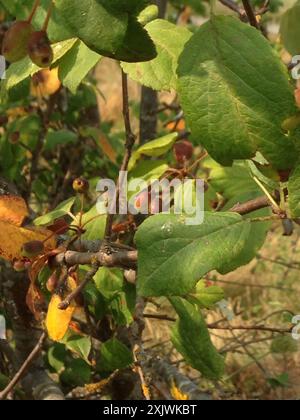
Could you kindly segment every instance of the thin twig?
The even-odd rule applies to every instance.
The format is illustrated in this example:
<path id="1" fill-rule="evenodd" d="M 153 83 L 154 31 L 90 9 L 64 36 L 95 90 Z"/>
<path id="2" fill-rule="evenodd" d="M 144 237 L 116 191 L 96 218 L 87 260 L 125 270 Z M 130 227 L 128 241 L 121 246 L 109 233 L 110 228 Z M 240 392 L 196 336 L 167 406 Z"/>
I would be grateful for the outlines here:
<path id="1" fill-rule="evenodd" d="M 4 400 L 7 396 L 14 388 L 22 378 L 31 364 L 40 352 L 42 349 L 42 347 L 47 335 L 44 331 L 43 333 L 38 341 L 38 342 L 21 367 L 14 377 L 4 390 L 0 393 L 0 400 Z"/>
<path id="2" fill-rule="evenodd" d="M 58 309 L 62 310 L 66 310 L 70 305 L 72 301 L 76 299 L 77 297 L 85 287 L 93 278 L 97 272 L 100 266 L 98 262 L 96 262 L 95 264 L 94 262 L 92 269 L 86 274 L 85 278 L 77 288 L 72 292 L 59 304 Z"/>
<path id="3" fill-rule="evenodd" d="M 252 26 L 259 30 L 260 30 L 260 28 L 254 12 L 250 3 L 249 4 L 249 0 L 242 0 L 245 10 L 246 13 L 248 18 L 251 25 Z"/>
<path id="4" fill-rule="evenodd" d="M 120 170 L 120 172 L 124 172 L 128 170 L 128 165 L 132 154 L 132 150 L 135 142 L 135 136 L 132 131 L 131 127 L 130 118 L 129 102 L 128 85 L 128 81 L 127 76 L 122 69 L 122 87 L 123 109 L 123 116 L 125 128 L 125 152 Z M 105 232 L 105 236 L 106 242 L 110 240 L 112 232 L 112 228 L 114 217 L 114 215 L 111 211 L 108 215 L 106 225 Z M 120 177 L 119 177 L 115 194 L 114 201 L 117 205 L 120 195 Z"/>
<path id="5" fill-rule="evenodd" d="M 292 328 L 287 329 L 281 328 L 269 327 L 262 325 L 252 325 L 246 326 L 248 325 L 232 326 L 220 326 L 216 324 L 218 323 L 215 323 L 211 324 L 207 324 L 208 329 L 219 330 L 242 330 L 263 331 L 277 333 L 290 333 L 292 330 Z M 177 318 L 173 318 L 166 315 L 158 314 L 146 314 L 148 313 L 144 314 L 144 318 L 157 319 L 157 320 L 175 322 Z"/>

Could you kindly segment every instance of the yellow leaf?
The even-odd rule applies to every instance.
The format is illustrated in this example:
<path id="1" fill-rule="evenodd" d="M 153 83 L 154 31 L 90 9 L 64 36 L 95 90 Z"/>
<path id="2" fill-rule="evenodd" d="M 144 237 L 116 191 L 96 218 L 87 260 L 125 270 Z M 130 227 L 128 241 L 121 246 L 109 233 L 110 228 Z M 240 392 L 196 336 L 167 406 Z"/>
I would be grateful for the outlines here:
<path id="1" fill-rule="evenodd" d="M 23 228 L 7 222 L 0 220 L 0 257 L 10 261 L 23 259 L 21 252 L 22 246 L 26 243 L 35 240 L 45 242 L 45 252 L 49 251 L 55 248 L 56 242 L 53 232 L 49 231 L 45 229 L 37 228 Z"/>
<path id="2" fill-rule="evenodd" d="M 55 293 L 52 297 L 48 309 L 46 320 L 46 327 L 48 332 L 49 338 L 55 341 L 60 341 L 65 335 L 67 331 L 76 307 L 75 303 L 71 302 L 70 306 L 65 310 L 60 310 L 58 307 L 69 293 L 76 289 L 77 285 L 76 281 L 71 277 L 69 275 L 68 281 L 68 285 L 67 289 L 64 294 L 64 296 L 60 296 Z"/>
<path id="3" fill-rule="evenodd" d="M 24 220 L 28 215 L 28 209 L 26 204 L 23 198 L 18 196 L 10 195 L 2 195 L 0 198 L 0 221 L 7 222 L 11 223 L 17 226 L 21 226 Z"/>

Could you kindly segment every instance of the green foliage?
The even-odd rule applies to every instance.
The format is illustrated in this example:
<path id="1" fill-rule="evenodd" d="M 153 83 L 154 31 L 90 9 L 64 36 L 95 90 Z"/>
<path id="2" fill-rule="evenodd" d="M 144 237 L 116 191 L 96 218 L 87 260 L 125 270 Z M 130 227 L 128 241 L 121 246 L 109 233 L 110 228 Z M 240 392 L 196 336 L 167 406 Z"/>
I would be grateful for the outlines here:
<path id="1" fill-rule="evenodd" d="M 213 285 L 208 287 L 205 282 L 206 281 L 202 280 L 197 283 L 195 290 L 192 294 L 192 303 L 196 303 L 200 308 L 212 309 L 215 305 L 217 303 L 224 299 L 225 295 L 223 289 L 218 286 Z"/>
<path id="2" fill-rule="evenodd" d="M 289 208 L 291 215 L 293 218 L 300 217 L 300 192 L 299 188 L 300 176 L 300 167 L 298 164 L 290 176 L 288 183 L 288 192 L 289 190 L 288 202 Z"/>
<path id="3" fill-rule="evenodd" d="M 199 311 L 195 306 L 181 298 L 172 298 L 170 300 L 176 311 L 179 317 L 179 319 L 172 331 L 172 341 L 177 350 L 183 355 L 185 359 L 193 368 L 198 370 L 206 377 L 212 379 L 220 379 L 224 371 L 224 360 L 217 352 L 212 343 L 203 317 Z"/>
<path id="4" fill-rule="evenodd" d="M 283 134 L 281 127 L 283 120 L 296 112 L 292 90 L 284 67 L 266 39 L 256 30 L 231 17 L 217 16 L 201 27 L 186 45 L 179 61 L 178 73 L 179 77 L 179 92 L 182 105 L 196 142 L 201 143 L 216 160 L 224 165 L 230 165 L 234 159 L 246 159 L 254 156 L 259 150 L 273 166 L 279 169 L 287 169 L 294 166 L 296 158 L 295 149 L 291 140 Z"/>
<path id="5" fill-rule="evenodd" d="M 64 86 L 68 88 L 72 93 L 76 93 L 76 91 L 81 82 L 92 68 L 98 63 L 101 58 L 101 56 L 91 50 L 81 41 L 77 40 L 70 50 L 62 57 L 59 63 L 59 78 Z"/>
<path id="6" fill-rule="evenodd" d="M 46 225 L 68 214 L 71 210 L 75 202 L 76 198 L 77 197 L 73 197 L 59 204 L 56 209 L 55 209 L 51 212 L 39 217 L 34 221 L 35 225 L 39 226 L 40 225 Z"/>
<path id="7" fill-rule="evenodd" d="M 146 61 L 155 57 L 156 53 L 154 45 L 147 32 L 137 20 L 137 12 L 141 10 L 137 5 L 129 3 L 122 7 L 106 0 L 87 0 L 79 4 L 74 9 L 74 3 L 70 0 L 58 0 L 56 3 L 56 8 L 62 18 L 63 18 L 73 37 L 77 37 L 83 41 L 86 45 L 97 53 L 106 56 L 125 61 Z"/>
<path id="8" fill-rule="evenodd" d="M 201 277 L 210 271 L 222 267 L 241 252 L 248 238 L 250 229 L 250 223 L 237 214 L 230 213 L 214 214 L 205 212 L 204 222 L 198 226 L 186 225 L 186 215 L 156 215 L 146 220 L 140 227 L 135 238 L 137 248 L 139 252 L 138 263 L 139 276 L 138 281 L 138 291 L 141 296 L 162 296 L 182 295 L 191 291 Z"/>
<path id="9" fill-rule="evenodd" d="M 133 168 L 138 160 L 142 156 L 155 157 L 159 157 L 161 156 L 170 150 L 175 142 L 177 137 L 177 133 L 171 133 L 167 135 L 162 137 L 155 140 L 150 141 L 143 145 L 138 148 L 133 154 L 129 163 L 129 171 Z"/>
<path id="10" fill-rule="evenodd" d="M 98 370 L 104 372 L 112 372 L 118 369 L 122 369 L 130 366 L 133 362 L 133 357 L 131 351 L 123 344 L 119 340 L 115 339 L 111 339 L 102 344 L 100 351 L 100 357 L 97 363 Z"/>
<path id="11" fill-rule="evenodd" d="M 176 70 L 179 56 L 181 53 L 185 44 L 191 36 L 191 33 L 185 28 L 181 28 L 164 20 L 158 19 L 146 25 L 146 28 L 154 42 L 157 48 L 157 57 L 150 61 L 143 63 L 123 63 L 122 66 L 123 70 L 133 79 L 144 85 L 156 90 L 169 90 L 177 88 L 177 79 Z"/>
<path id="12" fill-rule="evenodd" d="M 274 338 L 271 344 L 270 350 L 273 354 L 277 354 L 294 353 L 298 351 L 298 346 L 296 340 L 295 340 L 290 336 L 281 336 Z"/>
<path id="13" fill-rule="evenodd" d="M 283 44 L 289 53 L 293 55 L 300 55 L 300 29 L 298 24 L 300 17 L 300 2 L 298 1 L 294 6 L 286 11 L 283 15 L 281 19 L 281 23 L 280 32 Z"/>
<path id="14" fill-rule="evenodd" d="M 8 66 L 5 80 L 1 82 L 0 128 L 0 196 L 1 250 L 22 235 L 45 232 L 44 253 L 34 260 L 13 258 L 12 266 L 17 270 L 29 267 L 30 287 L 26 302 L 42 329 L 45 310 L 54 296 L 58 303 L 72 292 L 77 296 L 70 303 L 64 338 L 58 343 L 45 342 L 43 353 L 45 366 L 66 392 L 91 383 L 90 390 L 105 378 L 114 383 L 114 373 L 122 374 L 135 369 L 133 353 L 141 303 L 146 302 L 145 315 L 153 304 L 158 312 L 169 300 L 178 317 L 171 331 L 172 344 L 190 366 L 212 381 L 222 379 L 225 370 L 224 359 L 213 345 L 205 318 L 214 310 L 222 328 L 230 328 L 228 313 L 220 306 L 234 295 L 228 287 L 222 288 L 206 280 L 206 274 L 216 275 L 216 280 L 253 260 L 266 241 L 268 232 L 278 231 L 281 222 L 290 224 L 300 218 L 299 167 L 299 91 L 280 59 L 284 48 L 291 54 L 299 54 L 299 1 L 284 13 L 281 20 L 281 39 L 272 43 L 248 23 L 231 16 L 211 15 L 208 21 L 198 17 L 208 15 L 210 2 L 199 0 L 170 0 L 166 19 L 158 19 L 158 7 L 147 0 L 55 0 L 47 31 L 55 56 L 51 68 L 56 75 L 49 92 L 42 92 L 45 74 L 27 57 Z M 178 197 L 183 202 L 182 190 L 171 193 L 171 214 L 141 215 L 114 215 L 111 239 L 104 238 L 108 219 L 106 214 L 98 214 L 96 186 L 100 178 L 117 179 L 121 161 L 129 174 L 129 180 L 143 179 L 148 187 L 157 179 L 193 180 L 188 194 L 195 199 L 195 185 L 198 178 L 205 180 L 204 219 L 198 224 L 190 224 L 190 214 L 172 214 Z M 140 124 L 155 117 L 153 109 L 149 111 L 129 92 L 131 102 L 127 104 L 126 92 L 102 91 L 98 71 L 105 62 L 103 56 L 115 59 L 129 78 L 158 92 L 157 129 L 155 140 L 137 144 L 124 156 L 124 139 L 131 137 L 129 132 L 124 133 L 123 121 L 115 115 L 102 117 L 102 111 L 111 100 L 113 113 L 125 98 L 125 123 L 128 105 L 133 133 L 137 134 L 141 107 L 144 114 Z M 34 0 L 0 0 L 4 29 L 13 21 L 28 19 Z M 296 340 L 282 334 L 273 338 L 269 350 L 275 360 L 292 355 L 299 349 Z M 235 205 L 259 198 L 271 193 L 278 204 L 241 215 L 232 211 Z M 51 0 L 42 0 L 31 22 L 36 30 L 42 30 Z M 21 210 L 5 189 L 6 181 L 16 184 L 29 209 Z M 243 312 L 243 323 L 265 309 L 257 297 L 256 285 L 251 283 L 254 306 Z M 272 388 L 290 386 L 289 374 L 285 372 L 279 375 L 273 373 L 266 380 Z M 176 143 L 178 139 L 191 141 L 191 155 L 186 159 L 176 159 Z M 86 178 L 90 187 L 85 193 L 74 196 L 73 181 L 78 177 Z M 13 323 L 5 313 L 7 332 L 11 343 L 17 346 Z M 102 265 L 92 279 L 84 283 L 100 252 Z M 0 375 L 0 390 L 7 386 L 9 368 Z M 227 303 L 240 310 L 249 298 Z M 54 254 L 69 251 L 60 267 Z M 250 2 L 256 11 L 266 3 L 262 0 Z M 272 12 L 278 11 L 282 1 L 276 0 L 270 6 Z M 278 295 L 268 304 L 277 308 L 280 304 Z M 279 286 L 267 278 L 265 282 L 271 290 Z M 292 312 L 281 321 L 292 325 Z M 137 265 L 128 258 L 137 251 Z M 5 298 L 0 298 L 0 312 L 5 308 Z M 60 308 L 54 305 L 53 310 L 58 320 Z M 269 18 L 268 12 L 260 21 L 263 26 Z M 6 359 L 0 356 L 0 364 L 6 368 Z M 148 90 L 143 90 L 143 97 L 154 94 Z M 22 311 L 26 292 L 22 287 Z M 133 199 L 134 191 L 128 191 L 128 200 Z M 8 226 L 13 235 L 4 235 Z M 69 266 L 67 257 L 76 259 Z M 113 74 L 107 83 L 114 85 Z M 243 332 L 239 339 L 247 341 Z M 261 257 L 259 268 L 265 263 Z M 169 318 L 159 313 L 158 318 Z M 52 241 L 49 250 L 45 245 Z M 81 264 L 90 258 L 89 264 Z"/>

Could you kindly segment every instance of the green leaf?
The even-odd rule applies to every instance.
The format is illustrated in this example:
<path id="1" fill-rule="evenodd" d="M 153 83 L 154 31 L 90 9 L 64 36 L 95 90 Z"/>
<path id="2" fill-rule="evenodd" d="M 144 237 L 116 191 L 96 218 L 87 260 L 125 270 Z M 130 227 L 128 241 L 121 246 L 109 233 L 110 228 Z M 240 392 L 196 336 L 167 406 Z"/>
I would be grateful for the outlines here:
<path id="1" fill-rule="evenodd" d="M 256 257 L 258 252 L 264 244 L 269 230 L 272 224 L 271 220 L 262 222 L 254 222 L 250 224 L 250 233 L 245 245 L 239 254 L 238 254 L 227 263 L 218 269 L 221 274 L 225 274 L 230 272 L 241 266 L 248 264 L 252 259 Z M 262 195 L 260 192 L 255 192 L 253 191 L 240 194 L 228 201 L 222 210 L 226 211 L 233 207 L 236 203 L 242 203 Z M 265 217 L 271 215 L 271 209 L 265 208 L 250 213 L 244 216 L 244 217 L 249 219 L 259 217 Z"/>
<path id="2" fill-rule="evenodd" d="M 77 134 L 71 131 L 67 130 L 63 130 L 55 131 L 49 130 L 47 134 L 44 149 L 45 151 L 49 151 L 54 149 L 59 145 L 64 145 L 72 143 L 76 143 L 77 139 L 78 139 Z"/>
<path id="3" fill-rule="evenodd" d="M 96 205 L 83 215 L 82 220 L 82 225 L 86 224 L 84 228 L 86 232 L 82 235 L 82 239 L 87 240 L 93 240 L 102 239 L 104 236 L 107 214 L 99 214 L 98 210 Z M 79 220 L 77 217 L 77 221 Z"/>
<path id="4" fill-rule="evenodd" d="M 136 16 L 140 9 L 136 4 L 128 4 L 123 7 L 116 7 L 116 3 L 105 0 L 86 0 L 74 6 L 73 0 L 56 0 L 56 6 L 60 14 L 65 21 L 68 28 L 72 34 L 80 39 L 91 49 L 99 54 L 120 60 L 127 61 L 142 61 L 151 59 L 156 56 L 156 51 L 154 45 L 145 29 L 138 22 Z"/>
<path id="5" fill-rule="evenodd" d="M 91 69 L 96 65 L 101 58 L 101 56 L 88 48 L 82 41 L 78 40 L 68 52 L 62 58 L 59 63 L 59 70 L 58 74 L 59 78 L 64 86 L 68 88 L 73 94 L 75 94 L 79 85 L 86 76 Z"/>
<path id="6" fill-rule="evenodd" d="M 89 312 L 97 319 L 95 320 L 101 320 L 104 316 L 106 312 L 106 304 L 105 300 L 103 296 L 98 290 L 95 284 L 93 283 L 89 283 L 84 289 L 83 293 L 85 302 L 87 304 Z M 86 274 L 86 270 L 84 270 L 85 275 Z"/>
<path id="7" fill-rule="evenodd" d="M 290 213 L 292 218 L 300 217 L 300 187 L 299 189 L 300 181 L 300 165 L 297 165 L 293 172 L 291 174 L 289 178 L 288 185 L 288 202 Z"/>
<path id="8" fill-rule="evenodd" d="M 93 50 L 104 55 L 113 55 L 122 42 L 124 38 L 127 29 L 128 19 L 127 15 L 121 11 L 113 11 L 105 5 L 105 1 L 87 0 L 80 2 L 74 7 L 74 0 L 57 0 L 55 6 L 58 11 L 64 20 L 67 26 L 74 36 L 80 39 Z"/>
<path id="9" fill-rule="evenodd" d="M 215 380 L 222 377 L 224 370 L 224 360 L 219 354 L 212 343 L 203 317 L 195 305 L 192 304 L 181 298 L 171 298 L 170 300 L 176 311 L 179 317 L 179 319 L 172 331 L 172 341 L 177 350 L 181 353 L 189 365 L 201 372 L 207 378 Z"/>
<path id="10" fill-rule="evenodd" d="M 158 160 L 153 161 L 151 160 L 144 160 L 146 161 L 141 161 L 137 163 L 137 164 L 134 168 L 130 173 L 130 177 L 129 182 L 133 181 L 135 179 L 144 180 L 149 186 L 153 182 L 159 179 L 166 172 L 169 167 L 166 161 Z M 138 191 L 128 191 L 128 200 L 133 196 L 135 196 Z"/>
<path id="11" fill-rule="evenodd" d="M 131 285 L 124 281 L 122 269 L 109 269 L 102 266 L 94 277 L 94 281 L 98 290 L 105 298 L 108 311 L 113 317 L 115 321 L 118 325 L 129 325 L 133 320 L 133 314 L 135 309 L 136 299 L 136 290 L 135 286 Z"/>
<path id="12" fill-rule="evenodd" d="M 48 360 L 49 365 L 58 373 L 59 373 L 64 370 L 65 366 L 65 362 L 67 354 L 67 353 L 66 349 L 64 345 L 60 343 L 56 343 L 50 347 L 47 354 Z"/>
<path id="13" fill-rule="evenodd" d="M 209 183 L 218 193 L 223 195 L 227 199 L 232 199 L 241 193 L 241 191 L 256 192 L 260 191 L 259 187 L 250 175 L 249 170 L 246 168 L 244 163 L 237 162 L 231 167 L 226 167 L 218 166 L 211 170 L 209 177 Z"/>
<path id="14" fill-rule="evenodd" d="M 182 106 L 195 141 L 202 144 L 216 161 L 224 165 L 230 165 L 234 159 L 245 159 L 254 157 L 258 150 L 276 169 L 287 169 L 293 167 L 296 159 L 295 147 L 291 139 L 283 134 L 281 124 L 287 117 L 296 113 L 296 108 L 292 90 L 286 69 L 266 39 L 256 29 L 230 16 L 215 16 L 201 27 L 187 43 L 179 61 L 178 73 L 179 77 L 179 93 Z"/>
<path id="15" fill-rule="evenodd" d="M 124 12 L 132 13 L 136 14 L 140 12 L 146 7 L 148 6 L 149 2 L 149 0 L 105 0 L 104 2 L 108 3 L 111 7 Z"/>
<path id="16" fill-rule="evenodd" d="M 136 289 L 134 285 L 124 284 L 123 289 L 118 294 L 114 295 L 109 304 L 109 309 L 117 325 L 122 326 L 128 326 L 133 322 L 133 318 L 135 309 L 136 299 Z"/>
<path id="17" fill-rule="evenodd" d="M 136 17 L 130 16 L 128 18 L 128 25 L 127 29 L 123 43 L 119 49 L 117 50 L 114 58 L 127 62 L 141 62 L 151 60 L 157 56 L 156 48 L 146 29 L 138 22 Z"/>
<path id="18" fill-rule="evenodd" d="M 110 299 L 118 292 L 122 290 L 123 284 L 123 272 L 119 269 L 110 269 L 105 267 L 101 267 L 98 271 L 94 277 L 94 281 L 98 290 L 101 294 L 105 296 L 105 298 Z"/>
<path id="19" fill-rule="evenodd" d="M 42 225 L 46 225 L 68 214 L 71 210 L 76 200 L 76 197 L 72 197 L 59 204 L 60 205 L 56 207 L 56 209 L 51 212 L 44 215 L 34 220 L 34 224 L 38 226 Z"/>
<path id="20" fill-rule="evenodd" d="M 217 286 L 213 286 L 207 287 L 205 282 L 206 281 L 202 280 L 197 283 L 195 292 L 191 295 L 195 299 L 195 303 L 200 306 L 200 307 L 210 309 L 214 307 L 216 303 L 217 303 L 224 299 L 225 297 L 224 291 L 221 287 Z"/>
<path id="21" fill-rule="evenodd" d="M 136 164 L 137 160 L 143 155 L 151 157 L 158 157 L 166 153 L 171 149 L 175 142 L 178 136 L 178 133 L 171 133 L 162 137 L 148 142 L 137 149 L 133 154 L 129 163 L 129 172 L 133 169 Z"/>
<path id="22" fill-rule="evenodd" d="M 161 296 L 182 295 L 191 291 L 195 286 L 198 280 L 210 271 L 221 267 L 238 255 L 245 245 L 250 231 L 250 222 L 243 219 L 240 215 L 232 213 L 213 214 L 209 212 L 205 212 L 203 223 L 197 226 L 186 225 L 186 216 L 160 214 L 148 218 L 139 228 L 136 234 L 135 239 L 139 253 L 138 262 L 138 293 L 143 296 Z"/>
<path id="23" fill-rule="evenodd" d="M 69 332 L 68 332 L 64 338 L 62 342 L 64 343 L 67 349 L 76 354 L 83 359 L 88 363 L 90 363 L 88 357 L 90 353 L 91 349 L 91 339 L 88 337 L 83 336 L 79 335 L 75 335 Z"/>
<path id="24" fill-rule="evenodd" d="M 129 366 L 133 363 L 133 357 L 131 351 L 123 344 L 118 340 L 113 338 L 107 341 L 101 346 L 100 351 L 100 358 L 97 364 L 98 370 L 106 372 L 112 372 L 118 369 L 123 369 Z"/>
<path id="25" fill-rule="evenodd" d="M 300 28 L 299 24 L 300 16 L 300 2 L 298 1 L 294 6 L 286 11 L 283 15 L 281 19 L 280 33 L 282 41 L 287 51 L 292 55 L 296 55 L 300 54 Z"/>
<path id="26" fill-rule="evenodd" d="M 60 376 L 61 381 L 67 385 L 76 386 L 83 386 L 89 383 L 91 379 L 91 367 L 82 359 L 74 359 L 69 365 L 62 373 Z"/>
<path id="27" fill-rule="evenodd" d="M 165 90 L 176 89 L 177 85 L 177 79 L 176 70 L 178 63 L 178 59 L 186 42 L 189 40 L 192 35 L 190 31 L 183 27 L 179 27 L 165 20 L 158 19 L 146 25 L 146 28 L 154 42 L 157 48 L 157 57 L 150 61 L 143 63 L 123 63 L 122 66 L 123 70 L 134 80 L 144 85 L 156 90 Z"/>
<path id="28" fill-rule="evenodd" d="M 270 351 L 275 354 L 296 353 L 298 350 L 298 344 L 296 340 L 295 340 L 290 336 L 278 336 L 272 341 Z"/>
<path id="29" fill-rule="evenodd" d="M 289 378 L 289 374 L 286 372 L 283 373 L 277 376 L 268 378 L 267 380 L 269 384 L 270 384 L 272 388 L 285 387 L 283 388 L 289 387 L 289 383 L 290 379 Z"/>

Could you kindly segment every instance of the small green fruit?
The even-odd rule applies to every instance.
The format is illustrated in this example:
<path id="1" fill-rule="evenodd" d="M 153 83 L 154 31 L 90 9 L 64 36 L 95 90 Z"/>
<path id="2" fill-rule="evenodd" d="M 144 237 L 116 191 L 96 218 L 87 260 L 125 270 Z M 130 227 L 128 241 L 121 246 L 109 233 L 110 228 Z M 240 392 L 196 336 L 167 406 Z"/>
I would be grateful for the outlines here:
<path id="1" fill-rule="evenodd" d="M 13 63 L 23 59 L 27 56 L 28 52 L 27 48 L 30 37 L 34 30 L 32 26 L 29 22 L 25 21 L 19 21 L 14 23 L 6 33 L 5 33 L 2 45 L 2 53 L 8 62 Z"/>
<path id="2" fill-rule="evenodd" d="M 89 188 L 89 182 L 84 178 L 80 177 L 80 178 L 75 179 L 73 183 L 73 189 L 77 192 L 81 194 L 88 192 Z"/>
<path id="3" fill-rule="evenodd" d="M 44 252 L 44 243 L 40 241 L 36 240 L 35 240 L 28 242 L 23 245 L 21 252 L 23 256 L 28 258 L 32 258 L 36 257 Z"/>
<path id="4" fill-rule="evenodd" d="M 50 66 L 53 60 L 53 51 L 46 31 L 38 31 L 32 33 L 29 39 L 28 44 L 28 51 L 30 58 L 34 64 L 42 68 L 46 68 Z"/>

